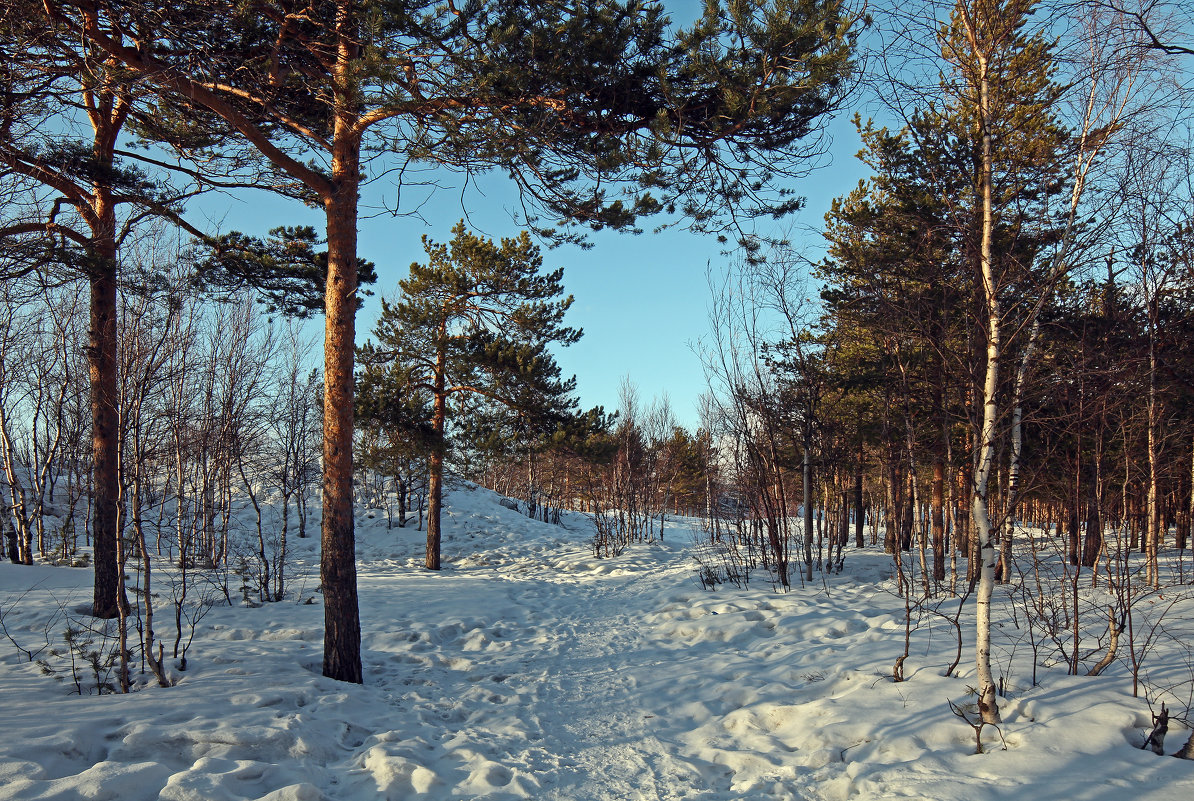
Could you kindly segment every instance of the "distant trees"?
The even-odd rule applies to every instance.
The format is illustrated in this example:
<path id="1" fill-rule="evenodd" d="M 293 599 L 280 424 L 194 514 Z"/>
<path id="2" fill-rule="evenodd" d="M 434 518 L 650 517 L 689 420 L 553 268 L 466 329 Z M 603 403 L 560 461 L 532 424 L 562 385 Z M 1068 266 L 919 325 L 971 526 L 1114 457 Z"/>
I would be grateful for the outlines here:
<path id="1" fill-rule="evenodd" d="M 711 389 L 703 414 L 711 449 L 720 451 L 717 467 L 720 472 L 720 492 L 711 500 L 713 514 L 729 513 L 740 539 L 749 542 L 781 587 L 791 587 L 790 565 L 794 543 L 803 542 L 804 575 L 812 575 L 814 559 L 814 462 L 819 459 L 813 444 L 820 445 L 819 414 L 823 384 L 821 344 L 806 337 L 810 307 L 805 300 L 801 260 L 776 247 L 745 261 L 721 284 L 714 286 L 710 317 L 712 330 L 701 354 Z M 795 528 L 796 517 L 804 519 L 801 530 Z M 720 527 L 714 527 L 713 537 L 720 536 Z"/>
<path id="2" fill-rule="evenodd" d="M 431 410 L 427 393 L 420 391 L 407 380 L 404 364 L 396 360 L 377 356 L 375 349 L 367 343 L 359 352 L 355 399 L 358 433 L 356 463 L 362 486 L 370 486 L 370 473 L 380 484 L 381 495 L 386 496 L 385 481 L 391 482 L 398 515 L 398 526 L 404 527 L 416 491 L 427 484 L 428 458 L 434 437 L 430 424 Z M 419 506 L 419 523 L 422 524 L 422 502 Z M 394 525 L 391 514 L 389 524 Z"/>
<path id="3" fill-rule="evenodd" d="M 286 567 L 292 521 L 292 506 L 297 518 L 297 536 L 307 538 L 309 504 L 318 484 L 321 413 L 319 406 L 321 374 L 311 363 L 312 344 L 303 337 L 300 326 L 293 321 L 289 321 L 276 337 L 271 366 L 263 366 L 267 383 L 260 389 L 267 407 L 255 419 L 236 451 L 237 465 L 245 491 L 254 507 L 257 519 L 257 589 L 260 600 L 282 600 L 286 594 Z M 266 533 L 262 525 L 262 510 L 258 495 L 281 503 L 281 521 Z"/>
<path id="4" fill-rule="evenodd" d="M 669 402 L 665 397 L 644 406 L 635 387 L 627 378 L 622 384 L 617 418 L 608 434 L 607 449 L 586 477 L 585 491 L 589 510 L 596 529 L 593 542 L 595 555 L 601 557 L 621 554 L 632 543 L 652 542 L 663 538 L 670 497 L 675 491 L 675 476 L 668 465 L 671 440 L 677 435 Z"/>
<path id="5" fill-rule="evenodd" d="M 87 424 L 84 362 L 77 348 L 86 313 L 84 298 L 72 287 L 57 287 L 43 283 L 40 287 L 21 287 L 10 280 L 0 291 L 0 474 L 0 530 L 6 555 L 12 562 L 32 565 L 35 557 L 71 560 L 79 532 L 71 525 L 51 530 L 53 516 L 67 509 L 71 519 L 89 487 L 85 459 Z"/>
<path id="6" fill-rule="evenodd" d="M 487 403 L 462 420 L 460 468 L 480 483 L 521 502 L 519 508 L 529 516 L 546 522 L 559 523 L 564 509 L 593 512 L 603 491 L 601 479 L 619 447 L 613 432 L 617 415 L 608 415 L 601 406 L 562 417 L 553 415 L 535 420 Z"/>

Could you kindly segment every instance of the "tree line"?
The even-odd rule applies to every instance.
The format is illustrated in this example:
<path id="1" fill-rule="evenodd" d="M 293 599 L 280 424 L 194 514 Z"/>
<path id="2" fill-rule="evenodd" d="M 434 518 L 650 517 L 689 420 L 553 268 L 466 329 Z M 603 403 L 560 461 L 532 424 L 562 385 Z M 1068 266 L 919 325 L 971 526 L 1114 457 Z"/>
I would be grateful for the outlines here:
<path id="1" fill-rule="evenodd" d="M 1078 576 L 1109 583 L 1116 609 L 1096 637 L 1119 636 L 1140 598 L 1189 579 L 1185 560 L 1194 522 L 1194 428 L 1189 412 L 1192 374 L 1188 354 L 1194 281 L 1188 55 L 1178 44 L 1188 18 L 1165 16 L 1162 4 L 1081 6 L 1081 18 L 1047 4 L 990 1 L 893 9 L 880 27 L 889 42 L 877 80 L 886 100 L 884 123 L 855 117 L 871 177 L 835 200 L 825 220 L 825 258 L 780 243 L 714 287 L 714 330 L 703 351 L 712 386 L 712 440 L 733 449 L 753 519 L 763 523 L 758 542 L 787 587 L 791 550 L 801 545 L 809 579 L 815 562 L 832 571 L 851 537 L 862 547 L 865 521 L 902 568 L 905 552 L 921 586 L 900 585 L 920 597 L 975 595 L 979 708 L 986 722 L 998 722 L 997 687 L 990 670 L 990 605 L 994 586 L 1016 580 L 1077 599 Z M 1066 613 L 1064 626 L 1040 602 L 1030 618 L 1049 630 L 1075 673 L 1079 666 L 1079 615 Z M 1017 561 L 1015 544 L 1032 549 L 1033 567 Z M 1054 552 L 1047 572 L 1035 558 Z M 1058 628 L 1072 632 L 1072 649 Z"/>

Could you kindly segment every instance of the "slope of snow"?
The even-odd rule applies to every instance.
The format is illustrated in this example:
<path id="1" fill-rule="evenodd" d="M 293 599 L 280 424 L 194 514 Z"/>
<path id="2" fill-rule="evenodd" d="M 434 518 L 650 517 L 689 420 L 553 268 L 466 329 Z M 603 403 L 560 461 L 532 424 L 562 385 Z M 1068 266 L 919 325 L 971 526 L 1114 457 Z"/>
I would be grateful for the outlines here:
<path id="1" fill-rule="evenodd" d="M 590 530 L 581 516 L 568 516 L 563 527 L 539 524 L 501 506 L 489 491 L 468 487 L 452 492 L 445 515 L 445 569 L 437 575 L 421 570 L 423 534 L 411 528 L 387 530 L 383 516 L 362 514 L 357 528 L 365 685 L 352 687 L 321 677 L 322 612 L 317 591 L 317 538 L 296 542 L 292 600 L 258 607 L 215 605 L 200 622 L 187 669 L 173 688 L 144 687 L 131 695 L 71 695 L 5 642 L 0 649 L 0 799 L 352 801 L 356 799 L 870 799 L 1104 801 L 1127 798 L 1184 801 L 1194 797 L 1194 763 L 1139 750 L 1151 719 L 1143 699 L 1134 699 L 1122 664 L 1096 679 L 1040 669 L 1040 686 L 1030 687 L 1030 655 L 1012 649 L 1014 621 L 1007 617 L 996 669 L 1010 680 L 1001 733 L 984 730 L 985 754 L 975 754 L 974 731 L 951 713 L 946 700 L 965 704 L 973 682 L 969 630 L 959 678 L 940 675 L 956 648 L 948 626 L 925 620 L 914 634 L 904 683 L 891 681 L 892 664 L 903 649 L 904 603 L 890 592 L 890 559 L 875 551 L 848 552 L 845 573 L 782 595 L 760 581 L 745 590 L 703 591 L 694 579 L 690 528 L 674 523 L 664 544 L 634 547 L 621 557 L 597 561 L 587 546 Z M 89 600 L 90 570 L 0 565 L 0 605 L 9 634 L 25 647 L 44 644 L 46 628 Z M 159 601 L 158 634 L 173 637 L 164 602 Z M 1172 753 L 1189 734 L 1175 723 L 1166 749 Z M 1178 655 L 1152 654 L 1158 665 Z"/>

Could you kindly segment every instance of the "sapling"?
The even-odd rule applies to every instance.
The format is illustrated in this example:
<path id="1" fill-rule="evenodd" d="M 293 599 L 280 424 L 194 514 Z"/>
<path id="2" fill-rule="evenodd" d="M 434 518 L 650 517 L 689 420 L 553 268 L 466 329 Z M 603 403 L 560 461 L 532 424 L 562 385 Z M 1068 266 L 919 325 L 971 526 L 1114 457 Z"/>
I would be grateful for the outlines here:
<path id="1" fill-rule="evenodd" d="M 113 693 L 117 691 L 110 678 L 118 660 L 117 648 L 108 625 L 102 621 L 100 630 L 69 620 L 62 636 L 66 649 L 50 648 L 47 659 L 38 659 L 37 663 L 44 674 L 72 684 L 76 694 L 96 694 Z M 66 663 L 62 666 L 51 662 L 51 658 Z M 91 684 L 85 682 L 89 675 Z"/>
<path id="2" fill-rule="evenodd" d="M 982 731 L 987 725 L 992 726 L 999 735 L 1003 745 L 1003 750 L 1007 750 L 1007 743 L 999 725 L 985 720 L 979 710 L 978 701 L 965 704 L 956 704 L 951 700 L 947 699 L 947 703 L 953 714 L 962 720 L 974 730 L 976 741 L 975 754 L 984 754 L 985 750 L 982 741 Z M 978 691 L 974 688 L 968 686 L 968 691 L 973 695 L 978 696 Z"/>

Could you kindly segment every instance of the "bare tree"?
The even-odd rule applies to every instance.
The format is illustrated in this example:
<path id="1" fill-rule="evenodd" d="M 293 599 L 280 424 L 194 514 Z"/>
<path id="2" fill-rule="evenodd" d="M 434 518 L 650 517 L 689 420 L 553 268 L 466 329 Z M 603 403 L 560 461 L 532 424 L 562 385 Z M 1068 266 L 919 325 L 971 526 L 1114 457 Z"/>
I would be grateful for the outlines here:
<path id="1" fill-rule="evenodd" d="M 276 601 L 284 596 L 284 569 L 288 536 L 290 503 L 294 503 L 298 519 L 298 537 L 306 538 L 307 504 L 319 477 L 319 453 L 322 418 L 319 401 L 322 379 L 319 370 L 311 367 L 312 342 L 305 340 L 299 327 L 289 322 L 282 335 L 280 369 L 272 391 L 272 414 L 269 418 L 272 472 L 270 476 L 280 495 L 282 504 L 282 521 L 275 561 L 273 595 Z"/>
<path id="2" fill-rule="evenodd" d="M 163 662 L 163 646 L 155 636 L 152 556 L 147 543 L 145 516 L 147 503 L 152 492 L 153 468 L 166 454 L 162 446 L 166 439 L 165 419 L 160 413 L 167 369 L 171 361 L 172 341 L 181 305 L 170 300 L 170 293 L 142 292 L 124 294 L 121 299 L 120 398 L 120 490 L 117 521 L 119 534 L 117 554 L 119 591 L 126 592 L 126 570 L 131 558 L 137 560 L 140 576 L 133 610 L 140 630 L 143 667 L 148 666 L 161 686 L 171 686 Z M 118 678 L 122 692 L 130 692 L 129 612 L 122 609 L 119 615 Z"/>

